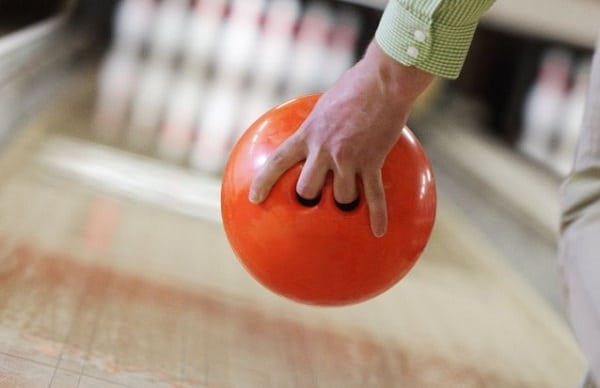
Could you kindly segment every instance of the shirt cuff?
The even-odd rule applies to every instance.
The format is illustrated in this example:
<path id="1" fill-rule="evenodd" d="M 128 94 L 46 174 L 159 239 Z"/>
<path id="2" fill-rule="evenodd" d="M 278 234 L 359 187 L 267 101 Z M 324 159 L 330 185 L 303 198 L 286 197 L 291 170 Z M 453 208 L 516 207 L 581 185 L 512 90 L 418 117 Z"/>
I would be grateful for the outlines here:
<path id="1" fill-rule="evenodd" d="M 381 19 L 375 35 L 375 40 L 385 53 L 399 62 L 407 66 L 415 66 L 422 70 L 444 78 L 454 79 L 458 78 L 471 44 L 473 36 L 477 26 L 477 22 L 464 25 L 445 25 L 432 19 L 424 19 L 413 14 L 398 2 L 393 0 L 388 2 Z"/>

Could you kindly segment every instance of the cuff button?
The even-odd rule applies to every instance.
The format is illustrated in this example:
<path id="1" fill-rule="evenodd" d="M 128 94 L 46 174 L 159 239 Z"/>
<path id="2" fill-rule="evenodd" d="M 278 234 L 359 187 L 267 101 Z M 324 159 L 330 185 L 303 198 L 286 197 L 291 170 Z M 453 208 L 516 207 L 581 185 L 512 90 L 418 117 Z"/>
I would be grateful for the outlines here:
<path id="1" fill-rule="evenodd" d="M 411 46 L 409 47 L 408 47 L 407 51 L 406 51 L 408 55 L 409 56 L 413 58 L 414 58 L 418 57 L 419 53 L 418 49 L 416 47 L 412 46 Z"/>
<path id="2" fill-rule="evenodd" d="M 414 37 L 415 41 L 420 42 L 424 42 L 426 39 L 426 33 L 421 30 L 416 30 L 414 33 Z"/>

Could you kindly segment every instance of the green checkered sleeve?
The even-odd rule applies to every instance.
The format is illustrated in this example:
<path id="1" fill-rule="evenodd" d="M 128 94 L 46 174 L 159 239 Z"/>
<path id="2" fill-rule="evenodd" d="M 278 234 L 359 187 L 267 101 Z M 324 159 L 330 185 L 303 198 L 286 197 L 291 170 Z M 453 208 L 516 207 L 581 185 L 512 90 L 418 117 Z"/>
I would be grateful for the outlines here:
<path id="1" fill-rule="evenodd" d="M 390 0 L 384 11 L 375 35 L 376 41 L 385 53 L 406 66 L 415 66 L 423 70 L 441 77 L 453 79 L 458 77 L 471 44 L 472 39 L 480 17 L 492 4 L 495 0 Z"/>

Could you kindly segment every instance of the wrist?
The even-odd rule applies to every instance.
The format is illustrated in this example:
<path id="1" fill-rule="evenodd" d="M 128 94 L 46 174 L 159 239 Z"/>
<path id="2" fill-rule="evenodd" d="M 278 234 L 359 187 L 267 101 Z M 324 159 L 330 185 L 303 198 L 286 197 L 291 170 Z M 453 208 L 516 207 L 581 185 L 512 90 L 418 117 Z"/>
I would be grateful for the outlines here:
<path id="1" fill-rule="evenodd" d="M 394 99 L 406 106 L 411 106 L 414 102 L 425 90 L 431 83 L 435 79 L 435 75 L 420 69 L 414 66 L 408 66 L 399 62 L 385 53 L 373 39 L 368 48 L 363 59 L 370 70 L 376 73 L 380 81 L 381 87 L 387 90 L 387 94 L 394 97 Z"/>

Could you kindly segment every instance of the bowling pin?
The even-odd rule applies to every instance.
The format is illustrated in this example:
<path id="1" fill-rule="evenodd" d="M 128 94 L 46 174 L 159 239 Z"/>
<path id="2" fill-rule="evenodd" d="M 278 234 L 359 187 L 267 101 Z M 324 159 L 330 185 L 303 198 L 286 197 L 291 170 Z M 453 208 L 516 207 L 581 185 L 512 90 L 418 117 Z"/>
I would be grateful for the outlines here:
<path id="1" fill-rule="evenodd" d="M 271 91 L 261 88 L 250 88 L 242 95 L 241 99 L 239 118 L 236 123 L 235 132 L 233 136 L 233 141 L 237 141 L 247 128 L 261 116 L 268 111 L 273 108 L 281 102 Z"/>
<path id="2" fill-rule="evenodd" d="M 556 172 L 565 177 L 570 171 L 573 164 L 583 118 L 585 104 L 590 77 L 591 65 L 591 59 L 588 58 L 579 63 L 576 69 L 573 86 L 567 98 L 561 124 L 561 134 L 555 155 L 553 164 Z"/>
<path id="3" fill-rule="evenodd" d="M 246 76 L 256 50 L 257 39 L 260 31 L 260 22 L 266 0 L 233 0 L 231 4 L 230 13 L 221 31 L 222 41 L 216 52 L 215 65 L 217 78 L 230 79 L 234 78 L 241 80 Z"/>
<path id="4" fill-rule="evenodd" d="M 149 151 L 154 144 L 164 112 L 168 92 L 172 78 L 172 70 L 170 63 L 166 63 L 158 61 L 147 61 L 140 77 L 139 83 L 134 97 L 131 118 L 128 130 L 127 142 L 129 146 L 138 151 Z"/>
<path id="5" fill-rule="evenodd" d="M 93 124 L 95 135 L 99 140 L 111 143 L 117 141 L 121 133 L 125 128 L 131 105 L 131 101 L 137 86 L 139 66 L 139 61 L 136 56 L 124 49 L 114 48 L 106 57 L 101 68 L 98 79 L 98 91 L 94 115 Z"/>
<path id="6" fill-rule="evenodd" d="M 154 27 L 151 36 L 150 55 L 153 59 L 166 62 L 174 60 L 177 55 L 181 53 L 181 48 L 183 36 L 188 14 L 188 0 L 162 0 L 157 8 Z"/>
<path id="7" fill-rule="evenodd" d="M 158 145 L 158 155 L 162 158 L 166 160 L 178 163 L 182 163 L 185 159 L 193 142 L 197 121 L 200 116 L 203 103 L 202 96 L 203 90 L 203 86 L 199 78 L 192 73 L 182 72 L 174 83 L 174 87 L 168 99 L 164 122 L 162 125 Z"/>
<path id="8" fill-rule="evenodd" d="M 183 68 L 188 69 L 195 70 L 197 74 L 205 74 L 209 66 L 213 59 L 216 43 L 220 41 L 219 34 L 221 26 L 223 22 L 227 4 L 227 0 L 198 0 L 193 8 L 188 20 L 185 30 L 185 36 L 183 44 Z"/>
<path id="9" fill-rule="evenodd" d="M 269 3 L 265 17 L 265 24 L 260 36 L 256 55 L 252 64 L 250 88 L 246 90 L 242 99 L 240 118 L 237 128 L 238 132 L 235 136 L 236 140 L 257 118 L 283 100 L 280 94 L 280 89 L 286 69 L 289 65 L 289 58 L 293 43 L 295 26 L 298 20 L 300 12 L 300 3 L 296 0 L 274 0 Z"/>
<path id="10" fill-rule="evenodd" d="M 360 18 L 358 13 L 346 8 L 340 14 L 333 27 L 331 42 L 328 49 L 327 60 L 324 64 L 324 68 L 322 72 L 321 89 L 326 89 L 332 86 L 342 75 L 347 70 L 355 63 L 355 48 L 360 32 Z"/>
<path id="11" fill-rule="evenodd" d="M 128 50 L 137 53 L 141 52 L 148 39 L 153 23 L 156 8 L 154 0 L 122 0 L 117 7 L 114 20 L 114 45 L 122 50 Z"/>
<path id="12" fill-rule="evenodd" d="M 207 93 L 206 102 L 203 113 L 198 122 L 197 135 L 190 157 L 190 165 L 194 168 L 205 173 L 214 174 L 220 173 L 228 156 L 233 138 L 236 132 L 235 128 L 241 96 L 238 82 L 227 82 L 223 80 L 215 80 Z"/>
<path id="13" fill-rule="evenodd" d="M 290 99 L 305 94 L 317 92 L 321 91 L 320 82 L 320 76 L 326 59 L 328 39 L 333 23 L 333 17 L 331 7 L 323 2 L 313 2 L 308 5 L 301 19 L 297 38 L 293 48 L 292 59 L 287 77 L 288 81 L 286 86 L 285 99 Z"/>
<path id="14" fill-rule="evenodd" d="M 526 97 L 523 118 L 523 133 L 518 146 L 524 153 L 534 159 L 547 165 L 551 158 L 551 148 L 559 130 L 569 79 L 571 63 L 571 57 L 569 53 L 563 50 L 553 49 L 546 53 L 542 59 L 536 81 Z"/>
<path id="15" fill-rule="evenodd" d="M 289 65 L 289 58 L 293 43 L 294 37 L 294 30 L 300 14 L 300 4 L 298 0 L 272 0 L 267 9 L 265 20 L 265 24 L 260 36 L 257 52 L 252 65 L 252 73 L 251 75 L 253 87 L 261 89 L 267 93 L 276 94 L 286 70 Z"/>

